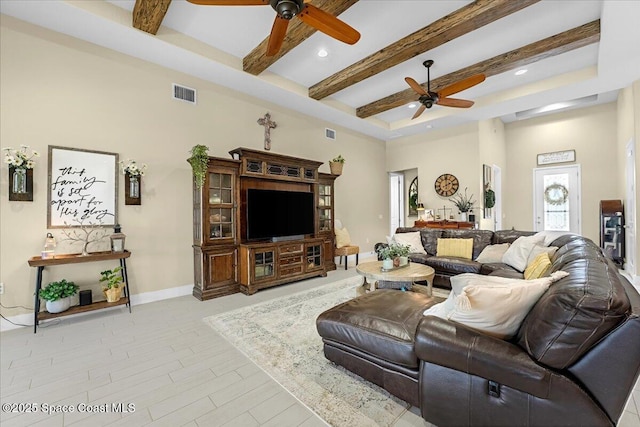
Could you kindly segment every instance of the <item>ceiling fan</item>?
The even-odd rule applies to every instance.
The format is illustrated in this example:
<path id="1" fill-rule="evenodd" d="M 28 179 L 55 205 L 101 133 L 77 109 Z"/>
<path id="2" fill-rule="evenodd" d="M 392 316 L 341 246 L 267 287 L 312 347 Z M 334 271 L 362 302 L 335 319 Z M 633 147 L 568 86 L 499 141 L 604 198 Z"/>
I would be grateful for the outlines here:
<path id="1" fill-rule="evenodd" d="M 486 77 L 484 74 L 478 74 L 459 81 L 443 88 L 438 93 L 430 91 L 430 68 L 434 62 L 433 60 L 426 60 L 423 64 L 427 69 L 428 77 L 427 88 L 426 92 L 423 87 L 412 78 L 406 76 L 405 80 L 413 90 L 420 95 L 418 101 L 422 104 L 411 119 L 419 117 L 426 109 L 430 108 L 435 104 L 451 107 L 464 108 L 470 108 L 475 102 L 467 100 L 452 98 L 448 98 L 448 96 L 459 92 L 474 86 L 484 81 Z"/>
<path id="2" fill-rule="evenodd" d="M 187 0 L 191 3 L 203 5 L 243 6 L 248 5 L 270 5 L 277 13 L 269 38 L 266 55 L 271 56 L 275 55 L 280 49 L 284 40 L 289 22 L 293 17 L 298 16 L 305 23 L 334 38 L 348 44 L 355 44 L 360 38 L 359 32 L 334 16 L 311 4 L 309 0 Z"/>

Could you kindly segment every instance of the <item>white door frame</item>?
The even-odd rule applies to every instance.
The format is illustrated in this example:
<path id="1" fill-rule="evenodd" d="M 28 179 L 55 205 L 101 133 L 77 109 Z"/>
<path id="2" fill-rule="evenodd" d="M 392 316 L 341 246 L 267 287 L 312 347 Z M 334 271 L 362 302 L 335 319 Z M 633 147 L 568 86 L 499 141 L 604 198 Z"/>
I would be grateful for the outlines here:
<path id="1" fill-rule="evenodd" d="M 397 172 L 389 172 L 390 217 L 389 215 L 390 221 L 389 225 L 390 227 L 390 235 L 395 234 L 396 228 L 404 226 L 404 174 Z"/>
<path id="2" fill-rule="evenodd" d="M 492 172 L 493 190 L 495 194 L 495 204 L 493 210 L 494 230 L 502 230 L 502 215 L 503 217 L 502 208 L 502 172 L 500 167 L 494 164 L 492 166 Z"/>
<path id="3" fill-rule="evenodd" d="M 581 169 L 580 164 L 575 164 L 573 165 L 568 165 L 551 167 L 535 168 L 533 170 L 533 212 L 532 219 L 534 231 L 541 231 L 537 219 L 540 206 L 540 199 L 537 197 L 538 193 L 538 187 L 537 176 L 538 172 L 544 172 L 551 173 L 558 172 L 562 170 L 572 169 L 575 170 L 577 176 L 576 185 L 577 194 L 576 207 L 577 221 L 576 230 L 570 230 L 573 232 L 582 235 L 581 204 Z"/>
<path id="4" fill-rule="evenodd" d="M 626 178 L 626 198 L 624 206 L 625 250 L 625 269 L 633 278 L 637 273 L 636 259 L 637 255 L 637 226 L 635 223 L 636 211 L 637 207 L 636 202 L 636 184 L 635 151 L 635 141 L 632 137 L 627 144 L 625 152 L 626 156 L 625 176 Z"/>

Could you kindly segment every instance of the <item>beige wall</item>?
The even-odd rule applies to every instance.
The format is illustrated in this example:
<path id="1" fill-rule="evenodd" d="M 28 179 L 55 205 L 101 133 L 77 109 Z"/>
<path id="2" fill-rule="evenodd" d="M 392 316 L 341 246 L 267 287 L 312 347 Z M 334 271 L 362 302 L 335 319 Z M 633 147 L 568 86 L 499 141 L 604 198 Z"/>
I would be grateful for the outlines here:
<path id="1" fill-rule="evenodd" d="M 499 119 L 493 119 L 478 122 L 479 142 L 479 148 L 478 165 L 480 177 L 479 186 L 476 191 L 481 195 L 478 199 L 478 208 L 475 212 L 479 219 L 480 228 L 485 229 L 494 230 L 495 226 L 494 221 L 495 209 L 490 210 L 491 216 L 484 218 L 483 215 L 484 192 L 483 183 L 483 165 L 494 166 L 498 166 L 503 172 L 502 180 L 509 179 L 504 174 L 506 167 L 506 146 L 505 127 L 503 122 Z M 503 195 L 497 194 L 497 199 L 502 199 Z M 496 190 L 495 186 L 491 189 Z"/>
<path id="2" fill-rule="evenodd" d="M 123 176 L 120 174 L 119 216 L 132 256 L 128 263 L 132 292 L 136 294 L 192 284 L 192 221 L 191 170 L 186 160 L 190 148 L 197 143 L 207 145 L 212 156 L 228 158 L 228 151 L 240 146 L 262 150 L 264 129 L 255 122 L 268 111 L 279 125 L 272 133 L 272 151 L 326 162 L 340 153 L 347 159 L 343 174 L 336 182 L 336 216 L 341 219 L 363 251 L 371 251 L 375 242 L 384 238 L 387 223 L 377 216 L 387 210 L 387 196 L 384 192 L 362 190 L 386 187 L 385 143 L 215 85 L 21 22 L 3 15 L 0 29 L 1 147 L 27 145 L 41 153 L 34 171 L 34 202 L 8 202 L 8 169 L 3 163 L 0 176 L 0 280 L 6 285 L 2 301 L 5 306 L 32 306 L 35 269 L 28 267 L 27 259 L 40 253 L 47 230 L 47 145 L 54 145 L 118 153 L 122 160 L 131 158 L 149 165 L 143 181 L 142 206 L 124 206 Z M 85 287 L 96 284 L 101 270 L 111 263 L 49 268 L 45 273 L 45 282 L 65 277 Z M 198 89 L 198 104 L 194 106 L 170 99 L 172 82 Z M 325 140 L 323 129 L 327 126 L 337 130 L 337 141 Z M 79 251 L 78 247 L 61 243 L 58 253 Z M 19 310 L 2 310 L 3 315 L 12 316 L 27 312 Z M 328 163 L 320 171 L 329 172 Z M 59 230 L 52 230 L 60 239 Z"/>
<path id="3" fill-rule="evenodd" d="M 419 180 L 419 198 L 424 204 L 426 209 L 436 209 L 435 213 L 443 213 L 439 210 L 445 206 L 454 210 L 447 210 L 447 216 L 451 211 L 457 220 L 458 211 L 448 198 L 438 196 L 434 189 L 434 183 L 438 176 L 444 173 L 450 173 L 458 178 L 462 193 L 468 186 L 468 195 L 473 194 L 475 201 L 480 200 L 480 187 L 481 171 L 478 167 L 479 150 L 477 124 L 471 124 L 452 129 L 438 130 L 424 134 L 397 139 L 387 142 L 387 171 L 397 171 L 417 168 Z"/>
<path id="4" fill-rule="evenodd" d="M 599 201 L 605 199 L 616 199 L 622 197 L 617 179 L 618 157 L 617 150 L 616 107 L 615 103 L 607 104 L 510 123 L 505 126 L 507 146 L 507 179 L 503 180 L 505 210 L 508 214 L 503 223 L 504 227 L 528 230 L 533 229 L 533 170 L 537 167 L 536 156 L 540 153 L 575 149 L 576 153 L 576 162 L 581 168 L 581 180 L 582 198 L 581 202 L 582 224 L 582 234 L 598 243 L 599 239 Z"/>

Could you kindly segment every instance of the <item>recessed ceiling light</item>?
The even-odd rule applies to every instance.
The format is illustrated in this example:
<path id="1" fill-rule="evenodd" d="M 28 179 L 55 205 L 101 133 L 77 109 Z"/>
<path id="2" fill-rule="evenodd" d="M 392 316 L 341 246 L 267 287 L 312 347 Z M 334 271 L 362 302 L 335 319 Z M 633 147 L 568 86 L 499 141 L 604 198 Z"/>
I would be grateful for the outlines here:
<path id="1" fill-rule="evenodd" d="M 516 70 L 515 75 L 518 76 L 522 75 L 526 73 L 527 73 L 528 70 L 526 69 L 521 69 L 517 71 Z"/>
<path id="2" fill-rule="evenodd" d="M 408 103 L 408 108 L 412 108 L 410 109 L 416 108 L 417 104 L 415 103 L 410 103 L 409 105 Z"/>
<path id="3" fill-rule="evenodd" d="M 430 124 L 427 124 L 426 127 L 427 129 L 431 129 L 434 127 Z"/>
<path id="4" fill-rule="evenodd" d="M 327 57 L 328 55 L 328 51 L 326 49 L 322 48 L 317 53 L 318 56 L 322 58 Z"/>

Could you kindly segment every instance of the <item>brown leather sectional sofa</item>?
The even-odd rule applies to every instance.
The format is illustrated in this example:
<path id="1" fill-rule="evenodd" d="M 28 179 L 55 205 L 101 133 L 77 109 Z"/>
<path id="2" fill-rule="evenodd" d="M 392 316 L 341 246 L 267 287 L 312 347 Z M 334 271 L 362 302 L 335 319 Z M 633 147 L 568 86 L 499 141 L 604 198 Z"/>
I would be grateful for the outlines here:
<path id="1" fill-rule="evenodd" d="M 513 243 L 518 237 L 531 235 L 535 232 L 512 230 L 504 230 L 498 231 L 463 229 L 435 229 L 404 227 L 399 227 L 395 233 L 419 232 L 423 246 L 427 254 L 412 253 L 409 257 L 411 261 L 421 263 L 434 268 L 435 274 L 433 285 L 438 287 L 451 289 L 450 277 L 459 274 L 465 273 L 492 274 L 501 276 L 522 278 L 522 274 L 512 267 L 503 263 L 482 264 L 475 261 L 483 250 L 489 245 L 507 243 Z M 436 256 L 437 242 L 438 238 L 474 238 L 472 260 L 453 257 Z M 385 247 L 386 243 L 377 243 L 375 246 L 376 250 L 381 246 Z"/>
<path id="2" fill-rule="evenodd" d="M 423 311 L 436 303 L 435 299 L 419 293 L 384 289 L 371 292 L 339 305 L 321 314 L 317 320 L 317 329 L 323 340 L 326 357 L 419 408 L 424 419 L 438 426 L 609 426 L 616 425 L 640 372 L 640 295 L 596 245 L 588 239 L 576 235 L 559 237 L 551 244 L 560 247 L 552 259 L 552 271 L 562 270 L 570 274 L 550 286 L 526 316 L 516 336 L 509 340 L 501 340 L 454 322 L 437 317 L 423 315 Z"/>

